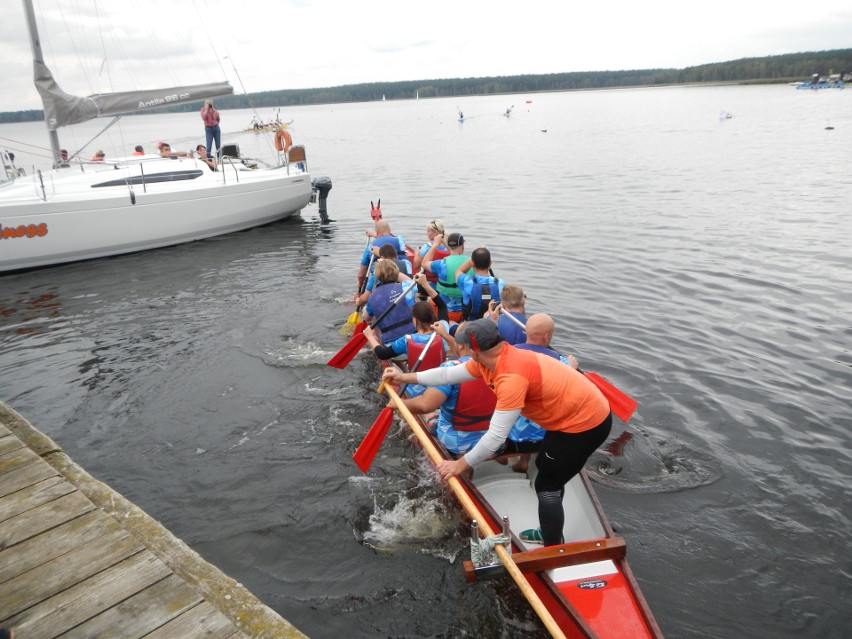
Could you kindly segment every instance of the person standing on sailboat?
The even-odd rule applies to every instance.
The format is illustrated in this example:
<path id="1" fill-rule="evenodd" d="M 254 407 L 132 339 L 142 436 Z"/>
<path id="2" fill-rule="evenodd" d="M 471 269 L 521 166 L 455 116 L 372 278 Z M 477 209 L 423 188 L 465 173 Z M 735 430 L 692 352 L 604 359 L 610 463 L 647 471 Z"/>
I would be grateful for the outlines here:
<path id="1" fill-rule="evenodd" d="M 212 100 L 207 99 L 200 113 L 205 126 L 207 155 L 212 155 L 212 143 L 215 141 L 216 150 L 221 150 L 220 114 L 213 106 Z"/>

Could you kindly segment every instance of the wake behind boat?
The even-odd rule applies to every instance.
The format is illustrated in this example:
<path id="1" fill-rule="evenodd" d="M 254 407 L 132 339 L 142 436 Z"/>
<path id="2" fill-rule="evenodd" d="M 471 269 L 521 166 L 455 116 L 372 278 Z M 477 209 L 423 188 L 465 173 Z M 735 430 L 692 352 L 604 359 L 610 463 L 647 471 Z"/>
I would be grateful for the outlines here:
<path id="1" fill-rule="evenodd" d="M 41 95 L 55 163 L 52 171 L 39 171 L 0 185 L 0 272 L 37 267 L 138 251 L 187 242 L 249 228 L 286 218 L 300 211 L 312 200 L 313 192 L 304 146 L 291 146 L 292 140 L 281 128 L 276 135 L 277 156 L 275 166 L 256 159 L 241 157 L 237 145 L 226 145 L 215 171 L 201 159 L 146 156 L 70 164 L 61 157 L 57 129 L 103 116 L 111 116 L 234 93 L 228 82 L 137 92 L 98 94 L 82 98 L 69 95 L 59 87 L 43 59 L 31 0 L 24 0 L 33 52 L 36 86 Z"/>

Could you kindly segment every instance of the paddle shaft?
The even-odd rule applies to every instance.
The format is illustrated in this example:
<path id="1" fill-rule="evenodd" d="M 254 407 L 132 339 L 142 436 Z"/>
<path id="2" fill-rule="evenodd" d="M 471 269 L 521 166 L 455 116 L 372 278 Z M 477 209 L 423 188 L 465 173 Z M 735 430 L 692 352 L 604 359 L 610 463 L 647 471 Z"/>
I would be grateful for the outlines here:
<path id="1" fill-rule="evenodd" d="M 414 365 L 409 372 L 416 372 L 419 368 L 425 358 L 437 335 L 438 334 L 433 331 Z M 403 384 L 397 394 L 402 396 L 410 384 Z"/>
<path id="2" fill-rule="evenodd" d="M 513 560 L 510 553 L 502 545 L 498 545 L 494 548 L 499 558 L 545 626 L 555 639 L 566 639 L 565 635 L 543 603 L 533 589 Z M 444 458 L 438 450 L 422 427 L 417 421 L 394 389 L 390 386 L 385 386 L 386 391 L 397 409 L 406 421 L 436 467 Z M 487 538 L 495 534 L 485 516 L 470 497 L 457 477 L 451 477 L 448 481 L 449 486 L 467 514 L 478 522 L 481 531 Z"/>

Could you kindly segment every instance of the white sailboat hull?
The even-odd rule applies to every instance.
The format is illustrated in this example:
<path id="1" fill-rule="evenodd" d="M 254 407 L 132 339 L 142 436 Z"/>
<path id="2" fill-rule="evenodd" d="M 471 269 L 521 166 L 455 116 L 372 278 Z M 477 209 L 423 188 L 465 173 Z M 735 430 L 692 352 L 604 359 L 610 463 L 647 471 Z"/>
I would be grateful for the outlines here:
<path id="1" fill-rule="evenodd" d="M 233 232 L 284 219 L 301 210 L 310 201 L 312 189 L 310 175 L 293 167 L 249 168 L 241 163 L 227 164 L 214 173 L 198 160 L 147 159 L 86 166 L 84 172 L 77 166 L 25 177 L 0 186 L 0 272 L 38 267 L 151 249 Z"/>

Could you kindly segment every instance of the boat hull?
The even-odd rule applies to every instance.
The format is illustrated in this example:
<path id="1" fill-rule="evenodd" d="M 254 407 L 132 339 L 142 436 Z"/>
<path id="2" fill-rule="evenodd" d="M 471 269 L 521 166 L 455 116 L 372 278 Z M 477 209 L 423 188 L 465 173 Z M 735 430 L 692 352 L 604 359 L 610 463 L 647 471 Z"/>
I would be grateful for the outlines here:
<path id="1" fill-rule="evenodd" d="M 195 160 L 158 160 L 87 168 L 85 173 L 73 167 L 22 178 L 0 187 L 0 272 L 33 268 L 158 248 L 238 231 L 286 218 L 300 211 L 311 199 L 311 179 L 308 173 L 280 167 L 266 169 L 250 168 L 240 163 L 213 172 Z"/>
<path id="2" fill-rule="evenodd" d="M 566 635 L 570 637 L 620 638 L 627 637 L 634 639 L 662 637 L 661 633 L 624 558 L 603 558 L 538 572 L 525 572 L 525 578 Z M 519 537 L 520 531 L 538 527 L 537 499 L 534 488 L 535 468 L 532 461 L 528 475 L 513 472 L 510 467 L 490 461 L 477 466 L 472 481 L 462 480 L 463 485 L 495 530 L 502 530 L 502 517 L 508 517 L 512 533 L 514 555 L 543 548 L 539 545 L 525 543 Z M 567 550 L 574 544 L 615 539 L 585 471 L 572 479 L 566 487 L 563 506 L 566 517 L 563 532 Z"/>
<path id="3" fill-rule="evenodd" d="M 589 639 L 659 639 L 663 636 L 626 561 L 624 540 L 614 535 L 585 471 L 576 476 L 566 485 L 563 501 L 565 520 L 563 531 L 564 544 L 545 548 L 522 541 L 519 536 L 522 530 L 538 527 L 538 502 L 534 487 L 536 472 L 534 460 L 530 462 L 529 472 L 522 474 L 492 460 L 477 465 L 471 478 L 458 477 L 464 498 L 451 486 L 468 516 L 478 520 L 480 530 L 503 531 L 503 518 L 507 516 L 512 548 L 511 561 L 523 574 L 518 577 L 528 585 L 547 612 L 548 620 L 541 619 L 549 629 L 552 622 L 564 636 Z M 438 439 L 429 431 L 421 417 L 416 417 L 403 407 L 394 391 L 391 399 L 426 450 L 434 464 L 450 457 Z M 471 562 L 465 562 L 466 575 L 469 581 L 494 574 L 494 567 L 475 568 Z"/>

